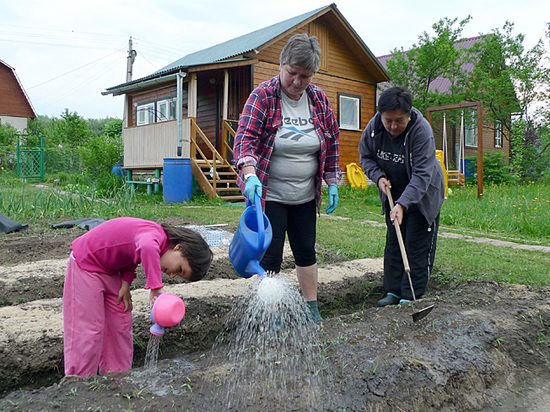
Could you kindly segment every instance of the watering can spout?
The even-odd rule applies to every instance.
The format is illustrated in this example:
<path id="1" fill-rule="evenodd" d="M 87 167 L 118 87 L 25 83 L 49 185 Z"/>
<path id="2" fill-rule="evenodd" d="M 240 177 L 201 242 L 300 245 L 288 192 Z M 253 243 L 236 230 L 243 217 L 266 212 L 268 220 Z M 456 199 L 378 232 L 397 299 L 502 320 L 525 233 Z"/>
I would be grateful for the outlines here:
<path id="1" fill-rule="evenodd" d="M 248 263 L 248 264 L 245 270 L 247 272 L 245 273 L 253 274 L 257 274 L 261 277 L 265 276 L 266 273 L 264 269 L 262 268 L 257 260 L 253 260 Z"/>

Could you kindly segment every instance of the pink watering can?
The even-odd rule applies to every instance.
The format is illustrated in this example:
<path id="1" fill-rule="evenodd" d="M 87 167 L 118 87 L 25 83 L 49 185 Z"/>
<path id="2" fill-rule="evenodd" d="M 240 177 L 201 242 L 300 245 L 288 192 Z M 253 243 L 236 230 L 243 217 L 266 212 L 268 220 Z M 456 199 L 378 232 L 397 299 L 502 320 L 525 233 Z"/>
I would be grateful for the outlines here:
<path id="1" fill-rule="evenodd" d="M 272 240 L 272 229 L 269 220 L 262 210 L 261 199 L 256 193 L 254 205 L 248 205 L 240 218 L 239 226 L 234 235 L 229 248 L 229 255 L 230 261 L 238 274 L 244 278 L 248 278 L 256 274 L 262 276 L 266 273 L 259 263 L 263 257 Z"/>
<path id="2" fill-rule="evenodd" d="M 172 327 L 181 322 L 185 315 L 185 310 L 186 310 L 184 301 L 179 297 L 170 293 L 162 293 L 156 299 L 151 310 L 150 318 L 153 323 L 150 329 L 151 334 L 158 336 L 163 336 L 165 332 L 165 327 Z"/>

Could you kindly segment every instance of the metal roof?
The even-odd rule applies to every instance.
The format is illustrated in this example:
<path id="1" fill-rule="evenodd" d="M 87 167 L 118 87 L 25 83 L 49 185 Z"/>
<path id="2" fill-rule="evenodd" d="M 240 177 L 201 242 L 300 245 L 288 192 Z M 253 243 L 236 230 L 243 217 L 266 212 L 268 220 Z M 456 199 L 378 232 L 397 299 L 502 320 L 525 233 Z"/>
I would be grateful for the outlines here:
<path id="1" fill-rule="evenodd" d="M 323 10 L 331 6 L 325 6 L 289 19 L 224 42 L 213 46 L 187 55 L 155 72 L 157 74 L 176 69 L 205 64 L 210 64 L 246 53 L 258 49 L 263 45 L 278 36 L 282 34 Z"/>
<path id="2" fill-rule="evenodd" d="M 142 82 L 179 71 L 184 71 L 189 67 L 237 61 L 249 60 L 251 58 L 243 55 L 252 51 L 258 51 L 267 44 L 285 33 L 315 17 L 323 14 L 332 9 L 365 54 L 378 68 L 384 79 L 388 79 L 385 69 L 368 48 L 360 37 L 339 12 L 337 6 L 334 3 L 255 31 L 196 52 L 187 55 L 147 76 L 108 88 L 101 94 L 121 94 L 124 88 L 136 86 Z"/>

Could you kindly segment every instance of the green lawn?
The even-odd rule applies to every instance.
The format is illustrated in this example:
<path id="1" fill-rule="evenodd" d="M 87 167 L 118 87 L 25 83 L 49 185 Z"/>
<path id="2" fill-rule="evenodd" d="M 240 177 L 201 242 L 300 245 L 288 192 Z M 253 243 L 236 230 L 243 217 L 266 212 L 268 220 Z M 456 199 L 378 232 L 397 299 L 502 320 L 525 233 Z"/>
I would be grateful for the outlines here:
<path id="1" fill-rule="evenodd" d="M 191 202 L 180 205 L 166 205 L 159 194 L 150 197 L 141 192 L 136 196 L 123 188 L 107 199 L 100 198 L 92 191 L 79 189 L 72 193 L 67 193 L 71 188 L 58 189 L 41 188 L 11 180 L 5 181 L 0 180 L 0 213 L 21 223 L 41 225 L 46 229 L 50 223 L 67 218 L 95 217 L 108 218 L 126 215 L 161 221 L 170 217 L 179 217 L 201 224 L 228 224 L 229 229 L 235 229 L 245 205 L 229 205 L 219 201 L 211 201 L 199 195 Z M 521 186 L 486 186 L 483 199 L 477 199 L 475 186 L 454 187 L 452 194 L 444 204 L 441 215 L 441 231 L 507 240 L 520 243 L 550 246 L 550 185 L 532 184 Z M 550 285 L 550 253 L 507 248 L 440 237 L 433 277 L 439 282 L 458 283 L 473 280 L 490 280 L 531 285 Z M 322 216 L 318 225 L 318 242 L 320 249 L 343 259 L 352 259 L 383 256 L 385 230 L 377 192 L 373 186 L 366 190 L 340 189 L 340 204 L 332 219 Z"/>

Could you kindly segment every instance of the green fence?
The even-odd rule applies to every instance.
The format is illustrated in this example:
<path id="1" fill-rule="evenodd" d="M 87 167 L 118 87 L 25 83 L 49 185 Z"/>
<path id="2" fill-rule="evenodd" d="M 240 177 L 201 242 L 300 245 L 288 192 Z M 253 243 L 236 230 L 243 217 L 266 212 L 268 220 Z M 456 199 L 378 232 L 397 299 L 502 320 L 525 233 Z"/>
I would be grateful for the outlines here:
<path id="1" fill-rule="evenodd" d="M 16 170 L 17 176 L 22 179 L 34 181 L 40 181 L 44 180 L 44 141 L 43 137 L 40 137 L 39 146 L 27 146 L 26 136 L 22 135 L 18 139 L 16 151 Z"/>

